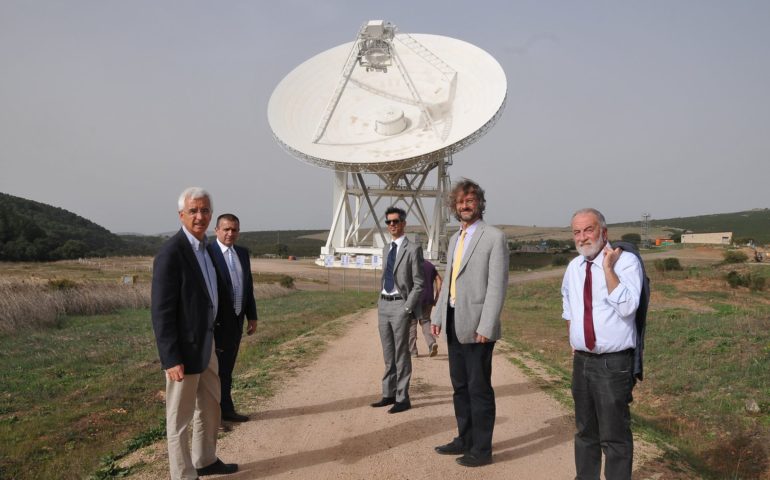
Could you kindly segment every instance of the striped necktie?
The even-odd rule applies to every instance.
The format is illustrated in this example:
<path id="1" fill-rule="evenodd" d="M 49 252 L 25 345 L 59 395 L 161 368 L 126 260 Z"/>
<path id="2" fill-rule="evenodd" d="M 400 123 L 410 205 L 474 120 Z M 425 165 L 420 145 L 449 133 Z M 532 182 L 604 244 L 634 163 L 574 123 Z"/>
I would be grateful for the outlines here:
<path id="1" fill-rule="evenodd" d="M 233 304 L 236 315 L 240 314 L 242 302 L 242 295 L 241 280 L 235 263 L 236 259 L 233 246 L 228 249 L 228 265 L 233 288 Z"/>

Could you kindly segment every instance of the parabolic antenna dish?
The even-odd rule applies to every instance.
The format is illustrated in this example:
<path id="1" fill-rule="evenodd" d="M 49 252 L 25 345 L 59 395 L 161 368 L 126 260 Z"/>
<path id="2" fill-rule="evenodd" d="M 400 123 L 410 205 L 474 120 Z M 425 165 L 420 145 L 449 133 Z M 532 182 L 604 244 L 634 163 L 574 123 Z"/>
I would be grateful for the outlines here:
<path id="1" fill-rule="evenodd" d="M 507 84 L 504 71 L 497 61 L 485 51 L 464 41 L 439 35 L 396 33 L 391 42 L 396 52 L 392 62 L 383 67 L 386 61 L 375 50 L 363 60 L 377 67 L 353 68 L 350 58 L 357 41 L 335 47 L 310 58 L 287 75 L 274 90 L 268 105 L 268 119 L 275 137 L 291 154 L 313 165 L 349 172 L 378 173 L 401 171 L 435 163 L 467 146 L 488 130 L 501 114 L 506 98 Z"/>

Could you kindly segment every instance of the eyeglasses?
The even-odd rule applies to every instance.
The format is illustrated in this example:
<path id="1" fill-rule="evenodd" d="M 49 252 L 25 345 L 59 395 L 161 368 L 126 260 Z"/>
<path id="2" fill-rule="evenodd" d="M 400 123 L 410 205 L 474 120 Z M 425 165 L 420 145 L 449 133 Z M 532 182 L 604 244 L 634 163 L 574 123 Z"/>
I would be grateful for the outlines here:
<path id="1" fill-rule="evenodd" d="M 389 220 L 385 220 L 385 224 L 388 225 L 397 225 L 402 221 L 399 219 L 391 219 Z"/>
<path id="2" fill-rule="evenodd" d="M 186 210 L 185 213 L 191 216 L 194 216 L 199 213 L 203 216 L 208 216 L 212 213 L 210 209 L 208 208 L 203 208 L 199 209 L 195 208 L 193 208 Z"/>
<path id="3" fill-rule="evenodd" d="M 478 203 L 478 199 L 474 197 L 467 197 L 464 199 L 459 199 L 456 201 L 456 205 L 473 205 Z"/>

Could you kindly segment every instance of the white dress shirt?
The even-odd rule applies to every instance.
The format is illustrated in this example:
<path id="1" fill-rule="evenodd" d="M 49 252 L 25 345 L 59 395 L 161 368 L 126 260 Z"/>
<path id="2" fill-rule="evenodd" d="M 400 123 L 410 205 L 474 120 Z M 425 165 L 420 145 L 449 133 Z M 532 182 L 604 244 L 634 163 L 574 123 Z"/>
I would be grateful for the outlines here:
<path id="1" fill-rule="evenodd" d="M 566 269 L 561 290 L 563 298 L 563 318 L 570 321 L 569 337 L 572 349 L 599 354 L 617 352 L 636 347 L 636 340 L 635 314 L 639 304 L 643 278 L 640 262 L 634 254 L 623 251 L 615 264 L 614 270 L 621 283 L 608 295 L 606 280 L 603 267 L 604 250 L 602 250 L 593 261 L 591 268 L 592 278 L 592 308 L 596 345 L 594 350 L 589 350 L 585 344 L 583 324 L 583 292 L 586 273 L 586 258 L 581 255 L 572 260 Z"/>

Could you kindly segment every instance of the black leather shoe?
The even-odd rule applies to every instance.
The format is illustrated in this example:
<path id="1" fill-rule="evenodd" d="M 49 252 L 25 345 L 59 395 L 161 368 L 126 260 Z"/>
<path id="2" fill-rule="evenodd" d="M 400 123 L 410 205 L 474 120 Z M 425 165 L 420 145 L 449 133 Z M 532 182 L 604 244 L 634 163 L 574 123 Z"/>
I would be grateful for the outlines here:
<path id="1" fill-rule="evenodd" d="M 223 412 L 221 417 L 223 421 L 238 422 L 245 422 L 249 420 L 249 416 L 242 415 L 235 412 Z"/>
<path id="2" fill-rule="evenodd" d="M 477 467 L 493 463 L 491 456 L 487 457 L 479 457 L 470 453 L 467 453 L 455 460 L 460 465 L 467 467 Z"/>
<path id="3" fill-rule="evenodd" d="M 444 445 L 437 446 L 433 449 L 439 454 L 444 455 L 462 455 L 466 453 L 466 452 L 462 445 L 454 441 Z"/>
<path id="4" fill-rule="evenodd" d="M 388 413 L 393 414 L 402 412 L 410 409 L 411 405 L 409 401 L 408 400 L 404 402 L 395 402 L 394 406 L 388 410 Z"/>
<path id="5" fill-rule="evenodd" d="M 395 397 L 383 397 L 380 401 L 370 404 L 371 406 L 376 408 L 378 407 L 382 407 L 395 404 Z"/>
<path id="6" fill-rule="evenodd" d="M 218 457 L 217 460 L 212 464 L 208 466 L 201 468 L 196 469 L 198 476 L 218 475 L 227 474 L 232 474 L 238 471 L 238 464 L 226 464 L 221 461 Z"/>

